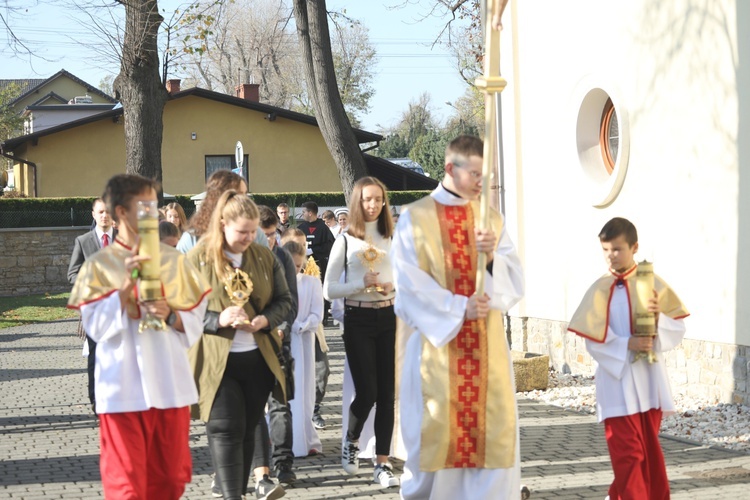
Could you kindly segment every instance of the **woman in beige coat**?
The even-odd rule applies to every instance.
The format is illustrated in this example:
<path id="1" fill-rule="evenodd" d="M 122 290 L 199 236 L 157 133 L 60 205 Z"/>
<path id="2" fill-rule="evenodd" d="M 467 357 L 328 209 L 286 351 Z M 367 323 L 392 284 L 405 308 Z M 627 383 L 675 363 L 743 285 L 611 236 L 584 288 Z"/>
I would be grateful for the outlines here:
<path id="1" fill-rule="evenodd" d="M 264 406 L 272 389 L 278 390 L 277 399 L 284 402 L 284 376 L 277 356 L 281 343 L 277 327 L 282 322 L 292 306 L 291 296 L 280 264 L 269 249 L 253 243 L 258 226 L 259 214 L 257 207 L 246 195 L 230 190 L 222 195 L 213 214 L 209 229 L 187 256 L 212 286 L 201 342 L 191 349 L 190 355 L 199 392 L 198 416 L 205 421 L 210 451 L 218 485 L 225 499 L 238 500 L 246 491 L 253 454 L 253 430 L 263 414 Z M 233 305 L 225 288 L 225 278 L 237 269 L 244 271 L 253 285 L 248 300 L 243 306 Z"/>

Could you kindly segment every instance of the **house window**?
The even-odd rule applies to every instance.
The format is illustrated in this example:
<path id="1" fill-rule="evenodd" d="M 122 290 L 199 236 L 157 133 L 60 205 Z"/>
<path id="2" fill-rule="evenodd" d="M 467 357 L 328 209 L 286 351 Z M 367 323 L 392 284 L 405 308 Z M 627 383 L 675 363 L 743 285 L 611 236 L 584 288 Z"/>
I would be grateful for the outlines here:
<path id="1" fill-rule="evenodd" d="M 616 163 L 619 145 L 619 126 L 616 111 L 611 99 L 607 99 L 602 114 L 600 129 L 600 145 L 605 168 L 610 175 L 613 171 Z"/>
<path id="2" fill-rule="evenodd" d="M 237 167 L 234 155 L 205 155 L 205 176 L 206 182 L 212 173 L 218 170 L 230 170 L 238 174 L 243 177 L 248 185 L 249 187 L 248 170 L 248 155 L 244 155 L 243 164 L 241 171 Z"/>

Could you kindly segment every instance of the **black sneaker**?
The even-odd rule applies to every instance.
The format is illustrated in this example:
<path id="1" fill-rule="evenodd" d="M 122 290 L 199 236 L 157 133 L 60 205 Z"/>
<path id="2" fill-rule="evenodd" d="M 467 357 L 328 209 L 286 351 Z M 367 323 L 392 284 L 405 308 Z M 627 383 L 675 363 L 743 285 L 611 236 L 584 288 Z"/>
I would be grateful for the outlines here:
<path id="1" fill-rule="evenodd" d="M 262 479 L 255 484 L 256 499 L 271 500 L 282 498 L 285 494 L 285 489 L 279 484 L 275 483 L 269 479 L 268 475 L 264 475 Z"/>
<path id="2" fill-rule="evenodd" d="M 326 428 L 326 422 L 324 418 L 323 418 L 321 414 L 317 412 L 313 414 L 312 419 L 313 424 L 316 429 L 321 430 Z"/>
<path id="3" fill-rule="evenodd" d="M 217 498 L 221 498 L 224 496 L 220 487 L 216 482 L 215 477 L 212 480 L 211 487 L 211 491 L 212 497 Z"/>
<path id="4" fill-rule="evenodd" d="M 350 441 L 347 439 L 342 450 L 342 465 L 345 471 L 350 475 L 356 475 L 359 469 L 359 464 L 358 453 L 359 455 L 358 441 Z"/>
<path id="5" fill-rule="evenodd" d="M 521 499 L 524 500 L 529 500 L 531 496 L 531 492 L 530 490 L 526 485 L 522 485 L 521 488 Z"/>
<path id="6" fill-rule="evenodd" d="M 297 478 L 295 473 L 292 469 L 291 464 L 285 463 L 279 463 L 275 469 L 275 473 L 276 477 L 280 483 L 285 484 L 291 484 L 295 482 Z"/>

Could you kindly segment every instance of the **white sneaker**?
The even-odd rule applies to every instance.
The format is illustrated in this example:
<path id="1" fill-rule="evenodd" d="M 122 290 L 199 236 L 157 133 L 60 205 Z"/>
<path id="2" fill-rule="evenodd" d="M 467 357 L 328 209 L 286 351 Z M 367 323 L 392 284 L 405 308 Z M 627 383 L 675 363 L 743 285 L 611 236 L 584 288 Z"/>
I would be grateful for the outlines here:
<path id="1" fill-rule="evenodd" d="M 359 455 L 358 441 L 350 441 L 347 439 L 342 450 L 342 465 L 345 471 L 350 475 L 358 474 L 359 464 L 358 453 Z"/>
<path id="2" fill-rule="evenodd" d="M 376 464 L 374 471 L 374 482 L 380 484 L 384 488 L 399 486 L 400 482 L 398 478 L 394 476 L 391 464 L 387 463 Z"/>

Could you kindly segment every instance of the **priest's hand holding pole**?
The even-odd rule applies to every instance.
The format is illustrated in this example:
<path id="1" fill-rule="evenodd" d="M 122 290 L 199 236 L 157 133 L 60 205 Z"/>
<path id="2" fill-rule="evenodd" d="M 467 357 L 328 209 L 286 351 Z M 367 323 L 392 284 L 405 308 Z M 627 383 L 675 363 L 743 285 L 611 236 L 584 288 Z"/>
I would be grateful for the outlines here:
<path id="1" fill-rule="evenodd" d="M 467 305 L 467 309 L 465 315 L 465 319 L 470 320 L 483 319 L 487 317 L 490 307 L 490 298 L 487 294 L 479 295 L 474 295 L 470 296 Z"/>
<path id="2" fill-rule="evenodd" d="M 487 256 L 487 263 L 491 262 L 494 256 L 494 252 L 497 247 L 498 242 L 497 237 L 491 228 L 483 229 L 475 228 L 476 248 L 479 253 L 485 253 Z"/>

